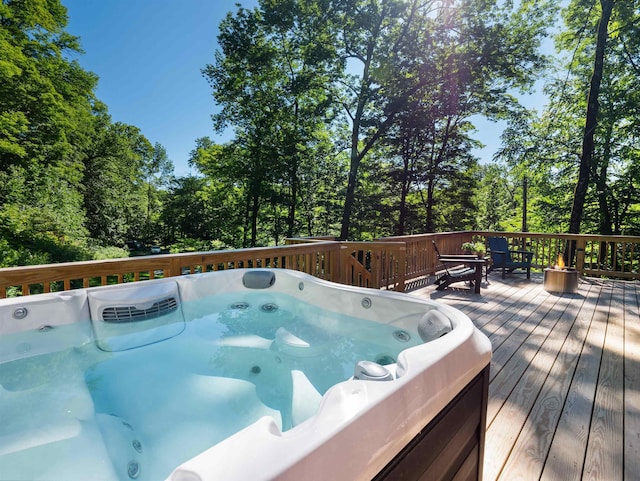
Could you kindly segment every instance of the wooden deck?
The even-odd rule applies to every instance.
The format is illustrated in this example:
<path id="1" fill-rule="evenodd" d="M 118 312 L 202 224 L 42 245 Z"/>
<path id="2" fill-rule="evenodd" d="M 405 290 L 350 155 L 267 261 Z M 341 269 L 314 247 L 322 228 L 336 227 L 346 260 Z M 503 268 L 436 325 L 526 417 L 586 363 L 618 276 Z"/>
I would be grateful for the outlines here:
<path id="1" fill-rule="evenodd" d="M 430 286 L 414 291 L 413 295 L 439 300 L 464 312 L 491 341 L 493 349 L 491 368 L 483 481 L 546 480 L 568 481 L 572 480 L 631 481 L 640 480 L 640 284 L 636 281 L 614 281 L 589 278 L 581 279 L 577 294 L 549 294 L 542 288 L 542 275 L 533 274 L 530 282 L 522 275 L 513 275 L 504 280 L 496 273 L 490 275 L 480 295 L 461 290 L 436 291 Z"/>

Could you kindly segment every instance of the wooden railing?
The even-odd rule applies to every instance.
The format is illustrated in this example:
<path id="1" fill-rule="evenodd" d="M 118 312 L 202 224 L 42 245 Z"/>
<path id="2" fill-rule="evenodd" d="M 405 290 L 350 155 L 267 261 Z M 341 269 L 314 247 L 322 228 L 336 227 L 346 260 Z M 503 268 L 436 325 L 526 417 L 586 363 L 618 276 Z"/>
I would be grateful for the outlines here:
<path id="1" fill-rule="evenodd" d="M 464 242 L 468 242 L 472 240 L 475 235 L 471 232 L 452 232 L 450 233 L 437 233 L 403 236 L 391 237 L 376 239 L 376 242 L 390 242 L 394 243 L 403 242 L 406 247 L 405 253 L 406 259 L 405 280 L 413 280 L 434 275 L 439 266 L 436 257 L 433 245 L 434 240 L 442 254 L 462 254 L 462 248 L 461 247 Z"/>
<path id="2" fill-rule="evenodd" d="M 164 255 L 147 256 L 103 261 L 93 261 L 19 267 L 0 269 L 0 297 L 11 295 L 27 295 L 35 293 L 65 290 L 180 275 L 237 268 L 267 267 L 278 268 L 288 268 L 304 272 L 323 279 L 340 282 L 340 244 L 335 242 L 314 242 L 300 245 Z"/>
<path id="3" fill-rule="evenodd" d="M 324 279 L 349 285 L 404 291 L 407 285 L 415 285 L 416 280 L 427 280 L 436 273 L 438 266 L 432 241 L 436 242 L 442 254 L 460 254 L 462 243 L 470 241 L 486 242 L 487 237 L 498 236 L 506 237 L 511 246 L 533 251 L 533 268 L 540 269 L 556 264 L 558 254 L 575 253 L 574 258 L 565 260 L 583 275 L 631 279 L 640 279 L 640 237 L 473 231 L 466 231 L 383 238 L 372 242 L 339 242 L 326 237 L 310 239 L 288 239 L 286 246 L 138 257 L 122 259 L 17 267 L 0 269 L 0 298 L 135 281 L 193 273 L 248 267 L 290 268 Z"/>
<path id="4" fill-rule="evenodd" d="M 501 236 L 509 239 L 510 245 L 534 252 L 532 264 L 535 268 L 540 269 L 555 265 L 559 254 L 563 256 L 565 262 L 579 271 L 581 275 L 596 277 L 605 277 L 629 279 L 640 279 L 640 237 L 634 236 L 618 236 L 524 233 L 473 232 L 473 236 L 485 238 L 492 236 Z M 574 252 L 574 256 L 568 259 L 567 252 Z"/>
<path id="5" fill-rule="evenodd" d="M 345 284 L 363 287 L 391 289 L 401 291 L 405 290 L 406 263 L 405 248 L 405 243 L 401 242 L 341 242 L 341 282 Z"/>
<path id="6" fill-rule="evenodd" d="M 337 277 L 341 283 L 362 287 L 391 289 L 400 291 L 404 291 L 407 264 L 405 252 L 407 244 L 403 241 L 395 242 L 385 239 L 384 241 L 368 242 L 338 242 L 340 246 L 340 271 Z M 296 245 L 307 243 L 326 242 L 335 238 L 322 237 L 320 238 L 290 238 L 285 241 L 290 245 Z"/>
<path id="7" fill-rule="evenodd" d="M 596 277 L 605 277 L 629 279 L 640 279 L 640 236 L 610 236 L 509 232 L 473 231 L 463 232 L 439 233 L 377 239 L 377 242 L 386 241 L 405 242 L 407 263 L 405 277 L 407 281 L 422 276 L 432 276 L 438 267 L 432 242 L 434 240 L 442 254 L 460 254 L 462 243 L 472 241 L 486 242 L 488 237 L 505 237 L 514 249 L 523 249 L 533 252 L 532 267 L 540 270 L 557 264 L 558 255 L 562 255 L 566 264 L 577 269 L 581 275 Z M 566 254 L 574 252 L 572 259 Z"/>

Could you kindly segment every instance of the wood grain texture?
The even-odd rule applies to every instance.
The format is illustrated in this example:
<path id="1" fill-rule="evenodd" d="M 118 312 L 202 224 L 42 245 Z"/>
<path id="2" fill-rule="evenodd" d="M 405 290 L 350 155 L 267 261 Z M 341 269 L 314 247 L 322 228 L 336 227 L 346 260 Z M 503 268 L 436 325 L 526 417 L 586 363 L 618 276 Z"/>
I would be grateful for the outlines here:
<path id="1" fill-rule="evenodd" d="M 637 480 L 640 472 L 640 318 L 639 314 L 640 290 L 637 283 L 624 283 L 624 326 L 625 330 L 624 349 L 624 481 L 630 481 Z"/>
<path id="2" fill-rule="evenodd" d="M 486 444 L 484 460 L 484 481 L 590 480 L 639 481 L 640 472 L 640 285 L 636 282 L 582 278 L 576 294 L 550 295 L 542 289 L 542 275 L 533 275 L 530 283 L 520 278 L 503 279 L 489 274 L 489 282 L 483 288 L 482 297 L 453 292 L 443 295 L 426 286 L 413 295 L 435 299 L 460 309 L 491 339 L 494 350 L 490 378 Z"/>

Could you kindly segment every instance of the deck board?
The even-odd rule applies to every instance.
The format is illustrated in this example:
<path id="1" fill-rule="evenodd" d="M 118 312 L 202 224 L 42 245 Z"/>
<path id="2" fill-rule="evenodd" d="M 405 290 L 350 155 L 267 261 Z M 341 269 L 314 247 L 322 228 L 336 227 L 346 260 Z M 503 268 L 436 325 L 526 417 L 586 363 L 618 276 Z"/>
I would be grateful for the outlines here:
<path id="1" fill-rule="evenodd" d="M 583 479 L 607 479 L 613 481 L 622 480 L 623 456 L 623 447 L 622 443 L 623 431 L 623 297 L 624 291 L 620 289 L 614 284 L 607 318 L 604 348 L 602 355 L 595 399 L 592 413 L 591 426 L 584 468 Z"/>
<path id="2" fill-rule="evenodd" d="M 638 316 L 640 300 L 640 292 L 636 284 L 626 283 L 624 294 L 624 324 L 625 328 L 624 349 L 624 481 L 637 480 L 640 472 L 640 317 Z"/>
<path id="3" fill-rule="evenodd" d="M 503 279 L 493 273 L 479 295 L 455 289 L 436 292 L 431 285 L 415 291 L 414 295 L 438 300 L 459 309 L 470 317 L 476 326 L 490 338 L 494 352 L 491 364 L 484 469 L 484 481 L 541 480 L 569 480 L 640 481 L 640 291 L 638 282 L 581 278 L 577 294 L 549 294 L 542 288 L 542 276 L 534 273 L 530 281 L 514 276 Z"/>
<path id="4" fill-rule="evenodd" d="M 576 299 L 573 304 L 569 304 L 558 322 L 559 327 L 566 327 L 563 331 L 555 329 L 551 339 L 553 343 L 547 346 L 549 359 L 554 356 L 548 375 L 520 434 L 500 476 L 500 480 L 523 479 L 538 479 L 542 472 L 560 417 L 564 401 L 567 395 L 590 322 L 584 314 L 584 299 Z"/>

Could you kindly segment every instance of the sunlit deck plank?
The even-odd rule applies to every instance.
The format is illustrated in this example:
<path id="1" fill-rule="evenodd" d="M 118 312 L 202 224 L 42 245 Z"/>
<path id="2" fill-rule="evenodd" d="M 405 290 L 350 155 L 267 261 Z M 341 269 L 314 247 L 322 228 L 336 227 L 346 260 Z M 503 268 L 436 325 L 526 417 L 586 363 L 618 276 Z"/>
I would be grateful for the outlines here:
<path id="1" fill-rule="evenodd" d="M 582 477 L 586 448 L 588 440 L 591 417 L 596 391 L 599 367 L 605 338 L 606 326 L 611 295 L 611 288 L 609 284 L 601 290 L 587 337 L 581 353 L 568 395 L 565 401 L 562 414 L 550 449 L 550 453 L 541 476 L 542 480 L 572 481 L 580 481 Z"/>
<path id="2" fill-rule="evenodd" d="M 582 283 L 579 292 L 563 313 L 558 322 L 560 329 L 554 330 L 552 340 L 547 348 L 547 357 L 553 357 L 552 364 L 540 393 L 535 401 L 523 428 L 500 475 L 500 480 L 521 480 L 538 479 L 543 469 L 563 406 L 592 316 L 592 306 L 586 305 L 585 301 L 589 296 L 591 285 Z M 535 365 L 542 370 L 548 366 Z"/>
<path id="3" fill-rule="evenodd" d="M 627 283 L 625 287 L 624 306 L 624 318 L 625 332 L 624 349 L 625 353 L 624 360 L 624 379 L 625 383 L 624 396 L 624 481 L 630 481 L 637 480 L 640 472 L 640 318 L 639 314 L 640 294 L 637 283 Z"/>
<path id="4" fill-rule="evenodd" d="M 490 385 L 488 419 L 491 423 L 487 432 L 486 461 L 485 468 L 489 479 L 497 479 L 511 454 L 512 449 L 525 425 L 546 378 L 572 322 L 560 322 L 572 298 L 566 297 L 552 299 L 547 299 L 545 307 L 535 310 L 536 317 L 541 316 L 541 320 L 522 343 L 518 349 Z"/>
<path id="5" fill-rule="evenodd" d="M 613 481 L 622 480 L 623 456 L 623 391 L 624 317 L 623 313 L 624 307 L 623 301 L 624 295 L 624 290 L 621 284 L 614 282 L 608 316 L 604 347 L 598 377 L 596 394 L 593 409 L 583 475 L 582 480 L 608 480 Z"/>
<path id="6" fill-rule="evenodd" d="M 465 312 L 492 341 L 494 353 L 489 394 L 488 426 L 485 450 L 484 481 L 541 480 L 639 480 L 640 458 L 640 285 L 636 282 L 583 279 L 576 295 L 548 297 L 542 288 L 542 275 L 536 274 L 529 283 L 515 277 L 502 280 L 491 276 L 480 296 L 458 292 L 436 293 L 428 288 L 415 294 L 438 299 Z"/>

